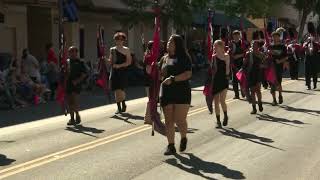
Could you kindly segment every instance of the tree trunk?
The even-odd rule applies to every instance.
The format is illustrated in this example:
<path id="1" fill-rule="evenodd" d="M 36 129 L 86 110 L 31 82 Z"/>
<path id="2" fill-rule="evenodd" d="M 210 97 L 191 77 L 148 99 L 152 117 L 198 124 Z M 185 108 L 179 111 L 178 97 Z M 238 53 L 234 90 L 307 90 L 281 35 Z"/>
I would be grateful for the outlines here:
<path id="1" fill-rule="evenodd" d="M 307 18 L 307 17 L 310 12 L 305 10 L 302 10 L 302 18 L 301 18 L 299 30 L 298 35 L 298 40 L 301 41 L 302 39 L 303 34 Z"/>

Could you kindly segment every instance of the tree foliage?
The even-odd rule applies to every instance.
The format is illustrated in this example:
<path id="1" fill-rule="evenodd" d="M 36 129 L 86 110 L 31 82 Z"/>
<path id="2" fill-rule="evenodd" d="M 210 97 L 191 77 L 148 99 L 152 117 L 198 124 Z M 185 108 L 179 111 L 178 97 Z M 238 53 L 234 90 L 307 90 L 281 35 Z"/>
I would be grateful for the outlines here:
<path id="1" fill-rule="evenodd" d="M 191 25 L 193 20 L 193 13 L 196 12 L 206 10 L 208 6 L 208 0 L 160 0 L 159 4 L 162 18 L 172 21 L 176 29 L 183 29 Z M 155 6 L 154 0 L 122 0 L 122 2 L 129 6 L 129 12 L 125 14 L 122 14 L 121 18 L 118 18 L 121 22 L 132 25 L 136 24 L 142 21 L 147 22 L 153 22 L 154 14 L 151 9 Z"/>

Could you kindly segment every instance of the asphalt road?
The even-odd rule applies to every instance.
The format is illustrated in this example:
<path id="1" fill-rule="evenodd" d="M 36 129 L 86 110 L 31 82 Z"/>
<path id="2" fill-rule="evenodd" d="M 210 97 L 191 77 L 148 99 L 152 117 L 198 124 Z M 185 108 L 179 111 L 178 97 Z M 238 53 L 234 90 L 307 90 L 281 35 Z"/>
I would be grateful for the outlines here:
<path id="1" fill-rule="evenodd" d="M 291 81 L 287 80 L 284 84 L 284 104 L 278 107 L 270 106 L 271 98 L 269 92 L 265 91 L 263 96 L 265 111 L 256 115 L 250 115 L 251 106 L 247 102 L 240 100 L 232 100 L 233 92 L 228 93 L 228 104 L 230 119 L 229 127 L 219 130 L 215 128 L 214 116 L 209 114 L 205 107 L 204 98 L 199 88 L 195 88 L 193 92 L 192 107 L 188 115 L 189 133 L 189 143 L 186 153 L 173 156 L 164 156 L 163 152 L 167 143 L 165 137 L 157 134 L 152 138 L 150 126 L 143 125 L 143 117 L 147 100 L 145 98 L 128 101 L 128 113 L 121 116 L 113 116 L 115 105 L 109 105 L 85 110 L 81 112 L 83 120 L 82 126 L 74 127 L 66 127 L 67 118 L 63 116 L 59 116 L 0 129 L 0 179 L 20 180 L 86 180 L 90 179 L 105 180 L 124 180 L 128 179 L 147 180 L 158 180 L 219 179 L 250 179 L 254 180 L 285 179 L 291 180 L 295 179 L 320 180 L 320 91 L 306 91 L 303 81 Z M 177 133 L 177 147 L 180 139 Z"/>

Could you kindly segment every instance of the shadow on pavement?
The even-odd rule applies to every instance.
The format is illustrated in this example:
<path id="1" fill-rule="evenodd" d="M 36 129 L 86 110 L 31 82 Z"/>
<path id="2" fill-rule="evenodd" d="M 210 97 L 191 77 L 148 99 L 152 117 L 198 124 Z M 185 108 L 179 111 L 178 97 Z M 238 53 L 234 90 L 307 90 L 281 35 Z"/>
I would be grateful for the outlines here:
<path id="1" fill-rule="evenodd" d="M 283 151 L 284 151 L 283 149 L 267 144 L 268 143 L 273 143 L 274 141 L 272 139 L 264 137 L 261 137 L 256 135 L 243 132 L 238 131 L 233 128 L 224 128 L 219 131 L 223 135 L 245 140 L 258 144 L 269 147 Z"/>
<path id="2" fill-rule="evenodd" d="M 100 134 L 104 132 L 105 130 L 93 128 L 91 127 L 86 127 L 82 125 L 75 125 L 77 126 L 74 126 L 70 127 L 72 126 L 66 127 L 66 129 L 64 130 L 70 131 L 75 133 L 79 133 L 87 135 L 92 137 L 99 138 L 96 136 L 91 134 Z"/>
<path id="3" fill-rule="evenodd" d="M 0 155 L 0 166 L 7 166 L 11 164 L 17 160 L 13 159 L 7 158 L 7 156 L 2 154 L 0 154 Z"/>
<path id="4" fill-rule="evenodd" d="M 121 114 L 116 115 L 118 114 L 116 114 L 111 117 L 111 118 L 121 120 L 129 124 L 136 125 L 135 123 L 128 121 L 131 120 L 144 120 L 144 117 L 136 115 L 133 115 L 129 113 L 123 113 Z"/>
<path id="5" fill-rule="evenodd" d="M 192 128 L 188 128 L 187 133 L 190 134 L 188 133 L 192 134 L 199 130 L 199 129 Z M 180 132 L 178 127 L 175 127 L 175 132 Z"/>
<path id="6" fill-rule="evenodd" d="M 297 94 L 311 95 L 316 95 L 313 93 L 309 93 L 301 91 L 294 91 L 286 90 L 281 91 L 284 93 Z"/>
<path id="7" fill-rule="evenodd" d="M 279 106 L 282 108 L 288 111 L 294 112 L 298 112 L 305 113 L 316 116 L 319 116 L 320 112 L 320 111 L 307 109 L 297 108 L 291 106 L 283 105 L 284 106 Z"/>
<path id="8" fill-rule="evenodd" d="M 202 178 L 211 180 L 215 180 L 215 178 L 210 177 L 204 174 L 219 174 L 225 177 L 225 178 L 234 179 L 245 179 L 245 177 L 242 172 L 235 170 L 230 169 L 227 167 L 223 165 L 217 163 L 205 161 L 203 160 L 191 153 L 186 153 L 182 155 L 176 154 L 175 157 L 167 160 L 165 162 L 180 169 L 184 171 L 198 176 Z M 183 155 L 187 155 L 189 157 L 184 157 Z"/>
<path id="9" fill-rule="evenodd" d="M 266 121 L 275 122 L 286 125 L 301 128 L 301 127 L 293 125 L 294 124 L 298 125 L 309 124 L 298 120 L 290 120 L 283 118 L 275 117 L 270 115 L 264 114 L 257 116 L 257 119 L 260 120 Z"/>

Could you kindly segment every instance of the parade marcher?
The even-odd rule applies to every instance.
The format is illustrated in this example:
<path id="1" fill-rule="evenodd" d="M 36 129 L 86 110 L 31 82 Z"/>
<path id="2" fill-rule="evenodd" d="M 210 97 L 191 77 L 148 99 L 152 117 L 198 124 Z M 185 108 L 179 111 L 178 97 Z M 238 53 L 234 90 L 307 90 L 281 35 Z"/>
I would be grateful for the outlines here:
<path id="1" fill-rule="evenodd" d="M 290 66 L 290 76 L 292 80 L 298 80 L 299 76 L 299 62 L 301 55 L 301 45 L 297 43 L 297 42 L 294 37 L 294 33 L 292 29 L 289 29 L 289 39 L 286 40 L 288 41 L 287 43 L 288 45 L 287 46 L 288 58 Z"/>
<path id="2" fill-rule="evenodd" d="M 276 91 L 280 92 L 279 93 L 279 104 L 282 104 L 283 102 L 282 89 L 282 78 L 284 67 L 284 63 L 286 63 L 288 59 L 287 54 L 287 50 L 285 45 L 281 43 L 280 34 L 281 33 L 275 32 L 272 33 L 273 42 L 274 43 L 269 46 L 270 53 L 271 53 L 276 75 L 277 83 L 272 85 L 271 89 L 271 93 L 273 97 L 273 101 L 272 105 L 274 106 L 278 104 L 276 97 Z"/>
<path id="3" fill-rule="evenodd" d="M 240 98 L 239 93 L 239 82 L 236 76 L 237 73 L 241 68 L 243 64 L 244 51 L 245 51 L 242 46 L 241 33 L 241 32 L 237 30 L 232 33 L 233 39 L 229 45 L 230 51 L 231 62 L 233 79 L 232 84 L 233 82 L 233 90 L 235 94 L 235 95 L 234 99 L 238 99 Z M 243 98 L 245 95 L 241 90 Z"/>
<path id="4" fill-rule="evenodd" d="M 70 120 L 67 125 L 74 125 L 79 124 L 81 123 L 81 119 L 79 113 L 79 95 L 81 91 L 81 85 L 82 83 L 85 79 L 87 75 L 87 72 L 83 61 L 80 60 L 78 56 L 78 50 L 75 46 L 71 46 L 68 51 L 69 53 L 69 58 L 67 61 L 67 70 L 66 75 L 67 79 L 66 88 L 66 92 L 67 102 L 71 119 Z"/>
<path id="5" fill-rule="evenodd" d="M 215 111 L 217 122 L 217 128 L 221 128 L 222 127 L 220 119 L 220 103 L 224 114 L 223 126 L 227 126 L 229 117 L 228 119 L 226 100 L 227 91 L 229 83 L 230 65 L 230 57 L 225 51 L 225 46 L 224 42 L 220 40 L 216 40 L 214 43 L 214 51 L 215 53 L 212 58 L 212 78 L 213 79 L 212 86 L 212 94 L 214 99 Z"/>
<path id="6" fill-rule="evenodd" d="M 263 111 L 262 98 L 261 87 L 261 83 L 263 79 L 263 71 L 264 63 L 266 59 L 266 56 L 259 50 L 260 48 L 260 43 L 258 40 L 254 40 L 253 42 L 252 40 L 252 45 L 251 49 L 247 52 L 244 60 L 243 69 L 247 76 L 247 82 L 249 90 L 250 90 L 252 107 L 253 108 L 251 114 L 256 114 L 257 112 L 256 105 L 257 103 L 256 98 L 257 96 L 259 111 L 261 112 Z"/>
<path id="7" fill-rule="evenodd" d="M 165 153 L 165 155 L 171 155 L 176 153 L 175 145 L 175 124 L 177 124 L 180 134 L 181 134 L 180 151 L 181 152 L 185 151 L 187 144 L 187 122 L 186 118 L 190 107 L 191 99 L 191 90 L 189 80 L 192 76 L 192 69 L 191 60 L 184 45 L 183 38 L 179 35 L 172 35 L 169 40 L 167 44 L 167 50 L 168 54 L 161 58 L 160 62 L 161 76 L 163 80 L 162 85 L 160 92 L 160 103 L 164 113 L 165 118 L 166 130 L 166 134 L 169 144 Z"/>
<path id="8" fill-rule="evenodd" d="M 108 60 L 108 64 L 112 66 L 110 76 L 111 88 L 115 93 L 115 98 L 117 105 L 117 110 L 116 114 L 123 113 L 121 112 L 126 112 L 127 107 L 125 102 L 126 98 L 125 89 L 126 89 L 128 85 L 127 68 L 131 63 L 132 59 L 131 53 L 129 48 L 124 46 L 124 42 L 125 42 L 127 38 L 125 34 L 121 32 L 117 32 L 114 36 L 114 38 L 116 45 L 115 47 L 110 48 L 110 55 Z"/>
<path id="9" fill-rule="evenodd" d="M 309 21 L 308 26 L 308 34 L 306 35 L 306 39 L 303 46 L 305 51 L 305 73 L 306 85 L 310 91 L 311 87 L 311 78 L 313 78 L 313 86 L 315 90 L 317 88 L 318 68 L 317 69 L 318 63 L 317 64 L 318 59 L 316 59 L 320 56 L 318 56 L 319 52 L 318 51 L 320 50 L 319 45 L 316 41 L 315 36 L 315 28 L 313 23 Z"/>

